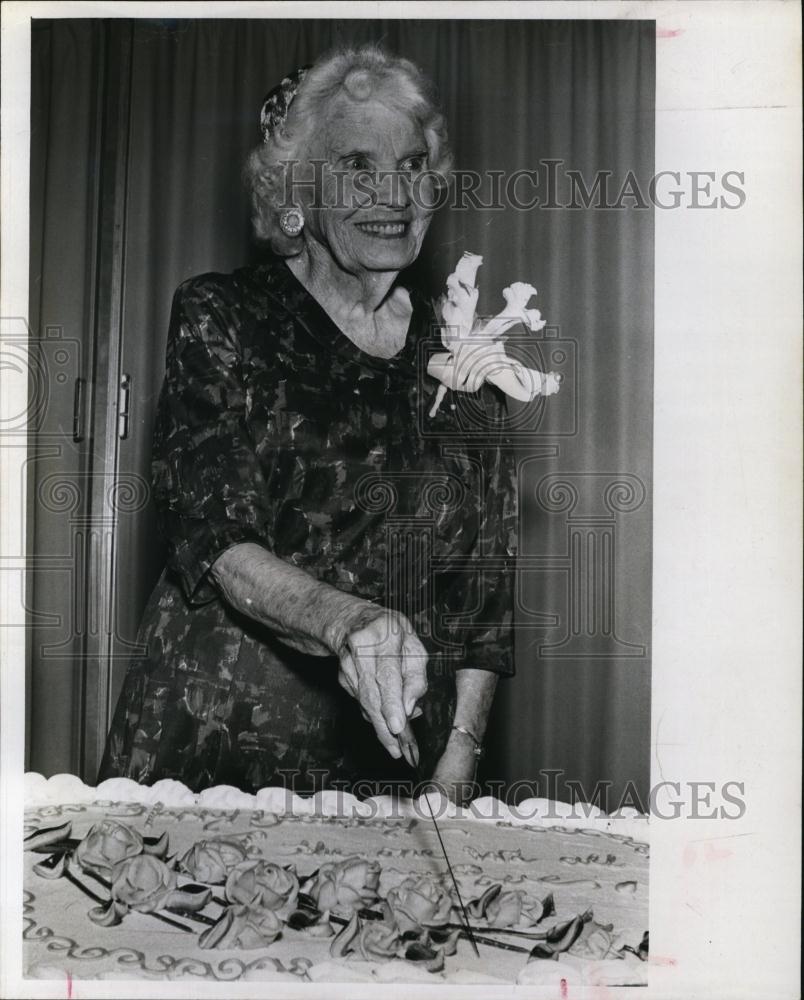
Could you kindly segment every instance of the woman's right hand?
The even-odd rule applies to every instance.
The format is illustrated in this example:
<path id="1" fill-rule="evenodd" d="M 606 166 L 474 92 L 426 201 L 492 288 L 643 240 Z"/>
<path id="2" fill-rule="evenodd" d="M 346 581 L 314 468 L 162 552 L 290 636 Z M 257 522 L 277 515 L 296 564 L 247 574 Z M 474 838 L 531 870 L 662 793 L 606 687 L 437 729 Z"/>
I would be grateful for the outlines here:
<path id="1" fill-rule="evenodd" d="M 222 552 L 210 570 L 224 597 L 234 608 L 269 627 L 281 641 L 301 652 L 317 656 L 337 656 L 340 662 L 339 683 L 358 701 L 366 718 L 372 723 L 382 744 L 395 759 L 402 756 L 398 735 L 409 749 L 405 758 L 416 757 L 415 742 L 406 722 L 416 715 L 416 702 L 426 693 L 426 652 L 406 616 L 316 580 L 312 575 L 253 542 L 241 542 Z"/>
<path id="2" fill-rule="evenodd" d="M 364 715 L 373 726 L 380 741 L 391 756 L 397 759 L 403 755 L 398 737 L 406 729 L 409 719 L 415 716 L 417 703 L 427 690 L 426 668 L 427 652 L 405 615 L 377 606 L 375 614 L 363 612 L 356 623 L 347 628 L 337 650 L 340 662 L 338 681 L 359 703 Z M 408 727 L 405 739 L 409 741 L 413 738 Z"/>

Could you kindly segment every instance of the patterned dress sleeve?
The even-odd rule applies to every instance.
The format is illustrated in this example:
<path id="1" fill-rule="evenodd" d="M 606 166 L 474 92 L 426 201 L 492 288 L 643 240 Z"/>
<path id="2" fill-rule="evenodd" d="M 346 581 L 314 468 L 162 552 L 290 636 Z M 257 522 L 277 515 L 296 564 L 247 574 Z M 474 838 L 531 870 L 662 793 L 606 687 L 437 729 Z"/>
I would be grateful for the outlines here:
<path id="1" fill-rule="evenodd" d="M 219 555 L 233 544 L 250 540 L 271 548 L 272 512 L 260 463 L 246 423 L 247 396 L 237 332 L 236 309 L 227 300 L 223 284 L 215 275 L 207 275 L 184 282 L 174 295 L 168 338 L 165 378 L 158 406 L 154 439 L 152 475 L 159 527 L 168 544 L 170 568 L 177 574 L 189 602 L 202 605 L 218 595 L 207 574 Z"/>
<path id="2" fill-rule="evenodd" d="M 471 556 L 473 565 L 461 583 L 456 583 L 447 596 L 448 613 L 460 615 L 455 635 L 463 645 L 464 654 L 456 663 L 456 669 L 481 669 L 508 676 L 514 676 L 514 613 L 516 593 L 516 556 L 518 536 L 518 494 L 516 453 L 506 429 L 507 409 L 504 395 L 492 387 L 484 386 L 482 392 L 490 430 L 487 446 L 482 449 L 483 481 L 481 488 L 482 506 L 479 532 Z"/>

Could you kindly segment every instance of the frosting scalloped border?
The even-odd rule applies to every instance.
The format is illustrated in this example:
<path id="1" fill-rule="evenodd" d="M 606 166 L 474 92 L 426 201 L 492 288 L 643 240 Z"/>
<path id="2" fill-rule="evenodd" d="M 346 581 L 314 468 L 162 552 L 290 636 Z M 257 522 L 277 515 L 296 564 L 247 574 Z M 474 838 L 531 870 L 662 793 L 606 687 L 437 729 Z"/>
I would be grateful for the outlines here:
<path id="1" fill-rule="evenodd" d="M 166 778 L 148 787 L 126 778 L 108 779 L 96 787 L 88 786 L 75 775 L 59 774 L 47 778 L 35 771 L 24 776 L 25 807 L 58 803 L 135 802 L 146 804 L 162 803 L 166 807 L 201 807 L 207 809 L 261 811 L 278 814 L 375 818 L 429 818 L 430 813 L 424 796 L 414 799 L 399 799 L 389 796 L 376 796 L 361 800 L 347 792 L 330 790 L 303 797 L 279 787 L 264 788 L 252 795 L 231 786 L 217 786 L 195 794 L 180 782 Z M 586 829 L 621 836 L 648 843 L 649 818 L 631 808 L 609 816 L 595 805 L 584 803 L 573 804 L 532 797 L 512 807 L 492 796 L 479 797 L 463 808 L 431 793 L 428 798 L 438 818 L 497 822 L 502 825 L 546 827 L 570 830 Z"/>

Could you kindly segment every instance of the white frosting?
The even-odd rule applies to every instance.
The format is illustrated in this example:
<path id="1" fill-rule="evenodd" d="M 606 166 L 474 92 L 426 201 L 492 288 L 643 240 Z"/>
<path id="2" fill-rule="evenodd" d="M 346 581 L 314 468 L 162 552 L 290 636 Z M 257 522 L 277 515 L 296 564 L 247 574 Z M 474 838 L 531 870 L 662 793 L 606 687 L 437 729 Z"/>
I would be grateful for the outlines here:
<path id="1" fill-rule="evenodd" d="M 587 961 L 563 954 L 559 961 L 545 960 L 532 960 L 525 965 L 517 976 L 516 984 L 545 987 L 549 987 L 564 994 L 572 995 L 572 988 L 593 988 L 600 989 L 605 987 L 647 985 L 647 964 L 636 959 L 613 959 L 598 961 Z"/>
<path id="2" fill-rule="evenodd" d="M 564 995 L 572 995 L 572 987 L 600 990 L 608 986 L 648 986 L 647 963 L 636 958 L 608 959 L 598 962 L 575 958 L 571 955 L 561 955 L 557 962 L 546 959 L 536 959 L 527 963 L 517 977 L 517 985 L 522 986 L 536 986 L 549 987 Z M 608 995 L 604 991 L 600 996 Z"/>
<path id="3" fill-rule="evenodd" d="M 419 983 L 432 986 L 433 982 L 432 973 L 411 963 L 399 959 L 395 959 L 384 963 L 374 965 L 374 981 L 385 983 Z M 448 981 L 448 976 L 443 977 Z"/>
<path id="4" fill-rule="evenodd" d="M 48 803 L 69 802 L 82 803 L 95 801 L 97 791 L 87 786 L 76 776 L 69 774 L 57 774 L 46 780 L 43 775 L 35 773 L 27 773 L 24 777 L 25 798 L 26 804 L 38 802 Z M 133 781 L 128 784 L 136 785 Z"/>
<path id="5" fill-rule="evenodd" d="M 344 961 L 331 960 L 324 962 L 317 963 L 308 970 L 308 976 L 312 982 L 337 983 L 376 982 L 371 974 L 369 965 L 362 966 L 357 963 L 348 964 Z"/>
<path id="6" fill-rule="evenodd" d="M 564 838 L 563 830 L 584 830 L 609 833 L 646 842 L 649 821 L 632 810 L 623 810 L 619 817 L 606 816 L 597 806 L 556 802 L 541 798 L 530 798 L 516 806 L 508 806 L 495 797 L 480 797 L 462 810 L 435 793 L 412 800 L 378 796 L 361 801 L 351 794 L 329 790 L 306 798 L 279 787 L 265 788 L 251 796 L 232 786 L 217 786 L 196 794 L 176 780 L 162 780 L 149 787 L 124 778 L 109 779 L 94 789 L 68 773 L 47 778 L 32 772 L 25 776 L 25 797 L 28 808 L 77 803 L 103 811 L 110 803 L 138 803 L 148 807 L 160 802 L 167 808 L 241 812 L 240 818 L 232 821 L 247 828 L 252 818 L 241 814 L 258 811 L 276 815 L 356 817 L 371 819 L 417 818 L 429 820 L 431 807 L 436 816 L 486 824 L 486 830 L 477 829 L 479 848 L 503 844 L 506 831 L 489 828 L 496 821 L 516 827 L 551 828 Z M 505 965 L 499 954 L 483 961 L 483 967 L 465 967 L 434 974 L 405 961 L 369 962 L 330 958 L 311 965 L 306 975 L 317 983 L 432 984 L 513 986 L 514 978 L 520 986 L 548 988 L 552 995 L 574 995 L 618 985 L 644 983 L 648 965 L 629 955 L 623 960 L 596 961 L 563 954 L 558 962 L 535 960 L 511 969 L 510 978 L 498 978 Z M 268 964 L 249 965 L 238 978 L 241 982 L 299 982 L 299 977 Z M 80 967 L 88 979 L 121 980 L 131 979 L 132 970 L 109 966 L 109 958 Z M 29 966 L 28 977 L 64 984 L 65 972 L 47 955 Z M 630 879 L 630 869 L 608 879 L 614 894 L 634 895 L 639 885 Z M 180 979 L 182 971 L 139 969 L 136 978 L 152 980 Z M 468 835 L 465 827 L 447 822 L 442 828 L 445 836 Z M 638 851 L 640 864 L 648 865 L 643 850 Z M 628 942 L 635 944 L 639 935 L 632 931 Z M 215 816 L 205 818 L 210 822 L 218 822 Z M 517 850 L 511 863 L 517 865 Z"/>
<path id="7" fill-rule="evenodd" d="M 147 787 L 127 778 L 108 779 L 94 789 L 72 774 L 60 774 L 47 778 L 35 772 L 25 774 L 25 800 L 28 807 L 45 804 L 107 802 L 161 803 L 168 807 L 201 807 L 209 809 L 262 811 L 277 814 L 310 815 L 376 818 L 430 818 L 427 799 L 437 819 L 448 818 L 483 821 L 503 821 L 515 826 L 561 827 L 569 829 L 592 829 L 648 842 L 648 817 L 631 808 L 623 808 L 614 815 L 607 815 L 595 805 L 586 803 L 571 804 L 540 798 L 529 798 L 512 807 L 492 796 L 477 798 L 464 808 L 459 808 L 442 796 L 432 793 L 413 800 L 381 796 L 370 797 L 362 801 L 348 793 L 330 790 L 303 797 L 279 787 L 264 788 L 252 795 L 231 786 L 217 786 L 195 794 L 179 781 L 165 779 Z"/>
<path id="8" fill-rule="evenodd" d="M 570 963 L 564 955 L 559 961 L 539 959 L 528 962 L 519 973 L 516 981 L 518 985 L 526 985 L 548 987 L 555 991 L 555 996 L 562 995 L 558 992 L 562 990 L 566 995 L 574 992 L 583 985 L 583 975 L 580 969 Z"/>
<path id="9" fill-rule="evenodd" d="M 222 785 L 213 787 L 200 792 L 196 797 L 198 805 L 205 808 L 229 810 L 240 809 L 253 811 L 256 806 L 255 796 L 250 795 L 235 787 Z M 168 805 L 173 803 L 164 802 Z"/>

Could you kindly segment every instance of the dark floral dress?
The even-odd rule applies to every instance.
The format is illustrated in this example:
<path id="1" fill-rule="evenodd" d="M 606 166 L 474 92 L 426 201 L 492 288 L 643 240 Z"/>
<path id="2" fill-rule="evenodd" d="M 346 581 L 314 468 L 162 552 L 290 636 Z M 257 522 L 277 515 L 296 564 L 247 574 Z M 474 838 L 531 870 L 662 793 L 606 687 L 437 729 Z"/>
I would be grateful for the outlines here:
<path id="1" fill-rule="evenodd" d="M 331 786 L 370 793 L 368 782 L 413 778 L 406 766 L 389 758 L 355 703 L 337 684 L 337 659 L 296 653 L 261 625 L 236 613 L 220 596 L 207 571 L 227 546 L 252 540 L 331 585 L 407 614 L 428 651 L 428 691 L 414 725 L 422 754 L 422 775 L 431 772 L 447 739 L 454 709 L 456 668 L 475 667 L 511 675 L 516 500 L 515 459 L 504 432 L 504 397 L 492 388 L 446 400 L 434 417 L 428 416 L 438 384 L 425 373 L 428 352 L 442 350 L 431 303 L 411 290 L 413 313 L 405 347 L 392 360 L 365 354 L 346 337 L 280 259 L 227 274 L 207 274 L 182 283 L 174 298 L 168 339 L 166 376 L 159 402 L 154 442 L 153 485 L 160 526 L 169 544 L 169 562 L 145 609 L 139 640 L 148 652 L 130 663 L 108 738 L 99 779 L 123 775 L 145 783 L 175 777 L 196 791 L 223 783 L 251 791 L 273 784 L 305 791 Z"/>

